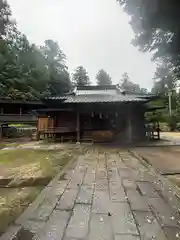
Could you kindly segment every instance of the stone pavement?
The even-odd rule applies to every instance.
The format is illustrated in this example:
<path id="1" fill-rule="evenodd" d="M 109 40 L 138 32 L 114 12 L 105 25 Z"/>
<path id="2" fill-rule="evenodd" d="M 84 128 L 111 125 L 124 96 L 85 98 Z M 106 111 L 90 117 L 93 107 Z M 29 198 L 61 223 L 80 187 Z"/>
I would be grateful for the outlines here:
<path id="1" fill-rule="evenodd" d="M 141 163 L 134 155 L 127 151 L 108 149 L 89 148 L 88 150 L 66 169 L 63 176 L 58 175 L 41 193 L 37 198 L 0 239 L 1 240 L 78 240 L 148 240 L 152 239 L 165 240 L 169 240 L 180 239 L 180 202 L 178 194 L 170 183 L 157 174 L 151 169 Z"/>

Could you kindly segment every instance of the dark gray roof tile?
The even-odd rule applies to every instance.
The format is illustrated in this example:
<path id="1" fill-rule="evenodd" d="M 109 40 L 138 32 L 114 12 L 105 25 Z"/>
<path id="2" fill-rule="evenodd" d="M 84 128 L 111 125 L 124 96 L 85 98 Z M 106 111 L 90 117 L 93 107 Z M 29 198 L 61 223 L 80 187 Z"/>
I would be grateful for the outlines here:
<path id="1" fill-rule="evenodd" d="M 105 103 L 122 102 L 137 102 L 146 101 L 146 99 L 139 97 L 138 97 L 134 95 L 125 95 L 121 94 L 111 95 L 91 95 L 87 94 L 89 95 L 77 95 L 67 96 L 66 98 L 62 97 L 54 97 L 50 99 L 57 100 L 64 100 L 64 103 Z"/>
<path id="2" fill-rule="evenodd" d="M 146 95 L 138 94 L 128 94 L 122 93 L 118 87 L 116 86 L 80 86 L 75 89 L 71 94 L 63 95 L 49 98 L 49 99 L 56 100 L 60 100 L 65 103 L 104 103 L 123 102 L 140 102 L 147 101 L 151 96 L 144 94 Z"/>

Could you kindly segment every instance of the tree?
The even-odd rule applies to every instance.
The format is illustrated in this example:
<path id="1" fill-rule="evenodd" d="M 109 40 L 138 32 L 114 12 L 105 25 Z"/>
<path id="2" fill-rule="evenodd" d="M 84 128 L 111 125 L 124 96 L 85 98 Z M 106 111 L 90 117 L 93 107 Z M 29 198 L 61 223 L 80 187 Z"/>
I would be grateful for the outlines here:
<path id="1" fill-rule="evenodd" d="M 0 77 L 0 82 L 2 91 L 1 92 L 1 97 L 11 98 L 15 99 L 19 98 L 24 99 L 39 99 L 43 93 L 47 91 L 47 70 L 45 66 L 42 68 L 40 61 L 44 58 L 42 54 L 35 45 L 30 45 L 26 37 L 17 31 L 14 34 L 15 37 L 12 41 L 9 35 L 6 41 L 6 51 L 3 55 L 0 68 L 1 72 Z"/>
<path id="2" fill-rule="evenodd" d="M 140 47 L 140 50 L 144 52 L 151 51 L 154 53 L 154 59 L 159 60 L 165 58 L 175 67 L 173 71 L 179 75 L 180 73 L 180 45 L 178 44 L 180 41 L 180 25 L 179 27 L 180 16 L 179 12 L 180 2 L 179 0 L 143 0 L 117 0 L 123 7 L 126 12 L 132 17 L 130 23 L 135 33 L 135 37 L 133 41 L 134 45 Z"/>
<path id="3" fill-rule="evenodd" d="M 180 5 L 180 1 L 176 0 L 150 0 L 152 1 L 144 0 L 116 0 L 122 5 L 124 9 L 131 17 L 131 25 L 135 33 L 135 38 L 133 39 L 133 43 L 135 46 L 139 46 L 140 50 L 144 52 L 150 51 L 154 53 L 153 60 L 157 62 L 157 69 L 155 75 L 155 80 L 154 85 L 152 91 L 154 93 L 161 93 L 163 99 L 166 107 L 161 113 L 165 122 L 167 122 L 173 130 L 176 122 L 180 122 L 180 116 L 179 93 L 177 88 L 178 84 L 178 79 L 180 75 L 180 27 L 179 23 L 180 19 L 179 9 Z M 168 109 L 169 107 L 169 103 L 168 99 L 167 92 L 171 92 L 173 93 L 171 98 L 172 102 L 172 112 L 171 117 Z"/>
<path id="4" fill-rule="evenodd" d="M 178 84 L 176 77 L 173 72 L 173 67 L 171 63 L 164 61 L 162 61 L 158 63 L 156 71 L 154 77 L 154 85 L 152 89 L 152 93 L 160 94 L 161 98 L 158 102 L 159 102 L 159 106 L 164 106 L 164 109 L 156 111 L 157 120 L 167 123 L 171 131 L 172 130 L 176 129 L 178 122 L 180 122 L 180 113 L 179 108 L 180 110 L 179 99 L 179 94 L 177 90 L 177 82 Z M 169 104 L 169 97 L 171 100 L 171 107 Z M 171 115 L 169 109 L 169 108 L 171 108 Z"/>
<path id="5" fill-rule="evenodd" d="M 154 77 L 154 85 L 151 91 L 152 93 L 161 94 L 162 97 L 165 101 L 168 106 L 169 102 L 169 94 L 171 94 L 172 108 L 173 109 L 177 108 L 176 107 L 177 89 L 178 84 L 176 76 L 173 73 L 173 66 L 170 64 L 164 61 L 160 61 L 162 62 L 158 64 L 156 70 Z"/>
<path id="6" fill-rule="evenodd" d="M 112 85 L 112 81 L 110 76 L 107 72 L 102 69 L 100 70 L 99 71 L 96 76 L 98 86 L 99 85 L 103 85 L 101 86 L 106 85 Z"/>
<path id="7" fill-rule="evenodd" d="M 60 94 L 69 91 L 71 83 L 66 62 L 66 57 L 56 42 L 52 40 L 46 40 L 44 46 L 39 47 L 34 44 L 29 43 L 27 37 L 18 30 L 16 24 L 11 19 L 11 12 L 9 6 L 6 1 L 0 0 L 0 98 L 32 100 L 37 100 L 45 96 Z"/>
<path id="8" fill-rule="evenodd" d="M 126 92 L 129 93 L 144 94 L 145 94 L 149 91 L 146 90 L 148 89 L 142 88 L 138 85 L 140 84 L 136 84 L 131 81 L 130 80 L 130 79 L 127 73 L 125 72 L 122 76 L 121 81 L 120 79 L 120 84 L 119 84 L 121 89 Z"/>
<path id="9" fill-rule="evenodd" d="M 73 82 L 74 85 L 77 86 L 81 86 L 90 85 L 90 79 L 86 70 L 83 66 L 80 66 L 76 68 L 75 71 L 72 76 Z"/>
<path id="10" fill-rule="evenodd" d="M 41 48 L 44 54 L 45 59 L 46 61 L 46 65 L 49 72 L 50 83 L 49 81 L 50 91 L 53 96 L 54 94 L 59 94 L 64 92 L 68 92 L 71 87 L 71 83 L 68 71 L 68 68 L 66 64 L 66 56 L 62 51 L 59 46 L 58 43 L 53 41 L 53 40 L 50 39 L 45 41 L 45 46 L 44 46 Z"/>
<path id="11" fill-rule="evenodd" d="M 1 57 L 0 66 L 0 97 L 4 98 L 19 99 L 23 99 L 34 100 L 52 94 L 60 94 L 61 92 L 68 91 L 70 86 L 70 80 L 66 65 L 62 68 L 58 61 L 58 56 L 55 62 L 57 64 L 53 64 L 46 56 L 50 56 L 52 54 L 50 50 L 46 55 L 44 51 L 46 46 L 40 47 L 40 48 L 33 44 L 30 44 L 26 36 L 20 33 L 16 28 L 12 28 L 11 30 L 1 42 L 0 47 L 0 59 Z M 58 83 L 53 89 L 55 75 Z"/>
<path id="12" fill-rule="evenodd" d="M 0 0 L 0 39 L 1 39 L 5 36 L 6 36 L 8 32 L 8 27 L 9 29 L 12 25 L 12 21 L 10 20 L 11 16 L 11 11 L 9 6 L 7 2 L 8 1 L 2 0 Z"/>
<path id="13" fill-rule="evenodd" d="M 170 91 L 175 91 L 177 86 L 177 79 L 175 75 L 173 73 L 173 68 L 172 64 L 169 63 L 164 61 L 161 61 L 157 66 L 156 71 L 154 77 L 155 83 L 154 81 L 154 86 L 152 90 L 155 93 L 162 93 L 164 94 L 169 92 Z"/>

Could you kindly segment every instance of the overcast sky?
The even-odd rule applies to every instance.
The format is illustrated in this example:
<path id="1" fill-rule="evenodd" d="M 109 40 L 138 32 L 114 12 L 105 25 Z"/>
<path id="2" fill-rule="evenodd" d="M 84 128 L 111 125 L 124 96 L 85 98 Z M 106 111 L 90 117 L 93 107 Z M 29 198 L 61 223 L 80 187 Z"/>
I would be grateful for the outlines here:
<path id="1" fill-rule="evenodd" d="M 116 2 L 116 0 L 28 0 L 8 0 L 12 10 L 13 16 L 17 22 L 19 30 L 26 34 L 30 41 L 37 44 L 43 44 L 45 39 L 52 39 L 59 42 L 61 48 L 67 56 L 67 61 L 70 73 L 78 66 L 82 65 L 86 68 L 93 82 L 95 82 L 95 77 L 98 70 L 102 68 L 108 72 L 111 76 L 114 84 L 118 83 L 123 72 L 127 72 L 133 82 L 138 83 L 143 87 L 150 88 L 153 82 L 152 78 L 155 70 L 155 66 L 151 61 L 151 54 L 144 54 L 139 52 L 137 48 L 133 47 L 130 43 L 133 37 L 133 33 L 128 21 L 128 17 Z"/>

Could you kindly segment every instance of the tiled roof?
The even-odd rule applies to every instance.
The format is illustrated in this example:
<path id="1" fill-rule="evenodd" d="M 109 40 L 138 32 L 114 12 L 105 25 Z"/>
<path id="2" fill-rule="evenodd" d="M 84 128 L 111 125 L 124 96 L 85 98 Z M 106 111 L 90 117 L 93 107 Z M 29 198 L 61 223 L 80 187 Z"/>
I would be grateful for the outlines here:
<path id="1" fill-rule="evenodd" d="M 98 95 L 96 94 L 101 95 L 117 95 L 115 94 L 120 93 L 120 90 L 116 87 L 118 86 L 112 85 L 110 86 L 83 86 L 77 87 L 76 91 L 75 89 L 75 94 L 78 95 L 95 95 L 93 94 Z"/>
<path id="2" fill-rule="evenodd" d="M 65 99 L 61 97 L 54 97 L 51 99 L 58 100 L 64 100 L 64 103 L 100 103 L 105 102 L 103 103 L 118 102 L 135 102 L 146 101 L 146 99 L 144 98 L 140 98 L 134 95 L 125 95 L 121 94 L 115 95 L 98 95 L 93 94 L 91 95 L 74 95 L 66 97 L 66 99 Z"/>
<path id="3" fill-rule="evenodd" d="M 146 101 L 150 97 L 147 95 L 127 94 L 123 94 L 117 87 L 118 86 L 81 86 L 83 87 L 78 87 L 73 93 L 65 96 L 58 96 L 49 98 L 49 99 L 56 100 L 61 100 L 65 103 L 99 103 L 128 102 L 141 102 Z"/>

